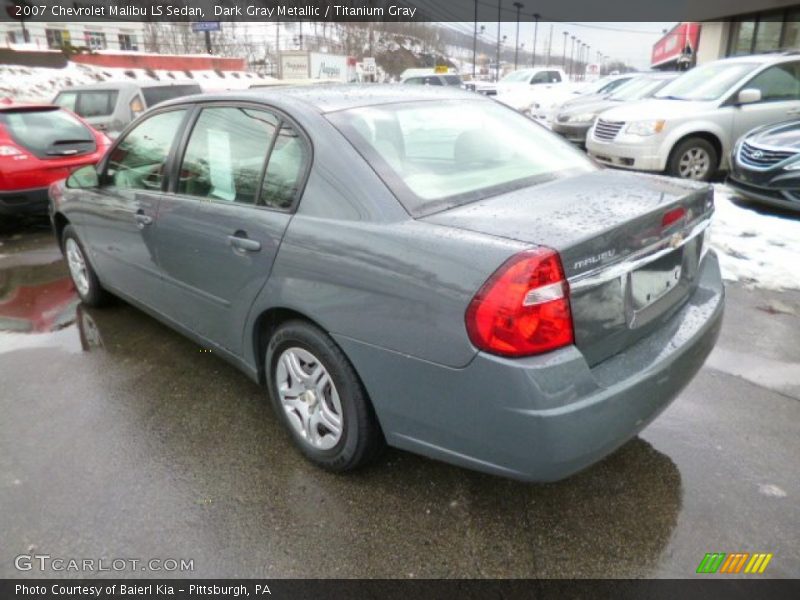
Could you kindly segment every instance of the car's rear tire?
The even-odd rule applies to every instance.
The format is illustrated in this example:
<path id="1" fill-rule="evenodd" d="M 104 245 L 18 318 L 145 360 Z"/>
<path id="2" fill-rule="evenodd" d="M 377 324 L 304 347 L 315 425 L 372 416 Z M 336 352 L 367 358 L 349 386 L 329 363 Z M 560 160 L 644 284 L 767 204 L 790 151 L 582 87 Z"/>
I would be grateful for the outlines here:
<path id="1" fill-rule="evenodd" d="M 372 406 L 353 367 L 332 339 L 316 326 L 302 320 L 293 320 L 280 325 L 270 339 L 265 355 L 265 369 L 268 388 L 274 409 L 291 434 L 297 446 L 310 461 L 327 470 L 339 472 L 355 469 L 372 461 L 386 445 Z"/>
<path id="2" fill-rule="evenodd" d="M 103 289 L 73 226 L 67 224 L 62 233 L 62 247 L 67 263 L 72 281 L 79 296 L 84 304 L 95 307 L 107 304 L 109 297 L 108 292 Z"/>
<path id="3" fill-rule="evenodd" d="M 668 173 L 675 177 L 700 181 L 710 181 L 719 169 L 719 158 L 717 150 L 712 143 L 702 137 L 690 137 L 679 143 L 672 151 L 668 165 Z"/>

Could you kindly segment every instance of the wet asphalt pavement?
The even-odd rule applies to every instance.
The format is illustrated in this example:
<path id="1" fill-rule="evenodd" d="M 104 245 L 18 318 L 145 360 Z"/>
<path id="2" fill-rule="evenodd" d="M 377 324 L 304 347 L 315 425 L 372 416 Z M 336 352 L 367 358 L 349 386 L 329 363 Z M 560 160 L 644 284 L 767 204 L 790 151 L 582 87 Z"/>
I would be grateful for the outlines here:
<path id="1" fill-rule="evenodd" d="M 165 576 L 239 577 L 690 577 L 706 552 L 774 552 L 765 577 L 800 577 L 800 293 L 773 293 L 729 285 L 726 318 L 719 344 L 705 367 L 674 404 L 638 437 L 601 463 L 565 481 L 546 485 L 524 484 L 475 473 L 392 450 L 370 469 L 343 477 L 322 472 L 304 461 L 275 420 L 262 389 L 219 359 L 122 301 L 99 311 L 79 306 L 56 247 L 44 227 L 28 227 L 20 234 L 0 237 L 0 577 L 76 575 L 67 573 L 15 570 L 14 556 L 40 553 L 62 558 L 193 559 L 195 572 Z M 163 574 L 128 570 L 123 576 L 159 576 Z"/>

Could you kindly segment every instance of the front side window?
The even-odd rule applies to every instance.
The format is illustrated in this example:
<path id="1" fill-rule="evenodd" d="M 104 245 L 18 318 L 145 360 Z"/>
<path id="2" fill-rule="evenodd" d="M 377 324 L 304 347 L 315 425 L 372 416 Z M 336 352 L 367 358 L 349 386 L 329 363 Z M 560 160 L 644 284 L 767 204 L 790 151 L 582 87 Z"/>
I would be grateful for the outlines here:
<path id="1" fill-rule="evenodd" d="M 730 90 L 732 86 L 756 68 L 759 64 L 755 63 L 732 62 L 720 61 L 696 67 L 668 84 L 659 92 L 655 94 L 655 98 L 662 98 L 682 100 L 711 101 L 719 99 Z"/>
<path id="2" fill-rule="evenodd" d="M 139 189 L 155 191 L 161 190 L 166 162 L 171 148 L 186 113 L 184 108 L 154 115 L 144 121 L 128 133 L 124 139 L 117 145 L 111 153 L 104 178 L 105 183 L 121 189 Z"/>
<path id="3" fill-rule="evenodd" d="M 462 101 L 401 103 L 352 109 L 329 114 L 329 118 L 369 162 L 410 213 L 415 216 L 568 175 L 576 171 L 590 171 L 594 168 L 585 156 L 569 144 L 517 112 L 490 101 Z"/>
<path id="4" fill-rule="evenodd" d="M 70 110 L 77 113 L 77 92 L 61 92 L 55 97 L 54 104 Z"/>
<path id="5" fill-rule="evenodd" d="M 539 84 L 546 83 L 550 82 L 550 77 L 549 72 L 543 71 L 535 74 L 532 78 L 530 82 L 532 84 Z"/>
<path id="6" fill-rule="evenodd" d="M 277 116 L 265 111 L 239 107 L 204 108 L 193 129 L 181 164 L 178 193 L 203 198 L 248 204 L 255 204 L 259 195 L 259 186 L 265 161 L 273 142 L 279 123 Z"/>
<path id="7" fill-rule="evenodd" d="M 757 75 L 743 87 L 761 90 L 762 101 L 800 100 L 800 63 L 786 63 L 769 68 Z"/>

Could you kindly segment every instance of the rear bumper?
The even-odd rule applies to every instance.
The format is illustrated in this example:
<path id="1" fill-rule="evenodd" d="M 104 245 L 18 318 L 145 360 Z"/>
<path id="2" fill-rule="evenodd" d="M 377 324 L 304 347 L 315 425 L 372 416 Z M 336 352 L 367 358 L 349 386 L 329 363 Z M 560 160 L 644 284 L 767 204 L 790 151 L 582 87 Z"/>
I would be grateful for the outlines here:
<path id="1" fill-rule="evenodd" d="M 542 356 L 513 360 L 478 353 L 473 361 L 464 369 L 451 369 L 335 336 L 364 381 L 389 444 L 461 466 L 526 481 L 554 481 L 568 476 L 602 459 L 635 435 L 665 409 L 700 368 L 716 342 L 722 322 L 724 291 L 716 256 L 710 251 L 703 262 L 698 287 L 685 306 L 656 332 L 621 353 L 591 368 L 576 347 L 571 347 Z"/>
<path id="2" fill-rule="evenodd" d="M 4 191 L 0 192 L 0 215 L 8 216 L 31 215 L 46 215 L 48 212 L 48 187 L 23 190 Z"/>

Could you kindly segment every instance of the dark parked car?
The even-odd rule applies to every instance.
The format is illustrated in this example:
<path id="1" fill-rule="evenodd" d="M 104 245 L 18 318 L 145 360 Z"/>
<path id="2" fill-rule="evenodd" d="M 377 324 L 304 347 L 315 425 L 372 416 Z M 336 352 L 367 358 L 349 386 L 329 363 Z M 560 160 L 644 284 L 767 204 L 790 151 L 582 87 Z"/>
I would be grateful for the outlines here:
<path id="1" fill-rule="evenodd" d="M 325 468 L 342 471 L 365 463 L 385 443 L 474 469 L 526 480 L 558 480 L 599 460 L 644 428 L 692 378 L 715 343 L 721 321 L 724 293 L 716 256 L 703 241 L 714 207 L 709 185 L 599 169 L 570 144 L 516 112 L 482 96 L 454 89 L 325 86 L 194 97 L 166 103 L 148 113 L 121 135 L 97 170 L 84 169 L 51 190 L 53 224 L 80 296 L 87 304 L 100 304 L 110 291 L 195 339 L 266 386 L 277 413 L 307 457 Z"/>
<path id="2" fill-rule="evenodd" d="M 729 184 L 747 199 L 775 206 L 796 210 L 800 210 L 800 121 L 795 120 L 756 128 L 741 138 L 734 148 L 730 162 Z"/>
<path id="3" fill-rule="evenodd" d="M 638 74 L 607 95 L 599 96 L 593 101 L 580 103 L 568 102 L 557 113 L 550 128 L 572 142 L 581 146 L 585 145 L 587 134 L 597 116 L 606 110 L 619 106 L 625 102 L 630 102 L 649 98 L 669 82 L 677 77 L 680 73 L 674 72 Z"/>

